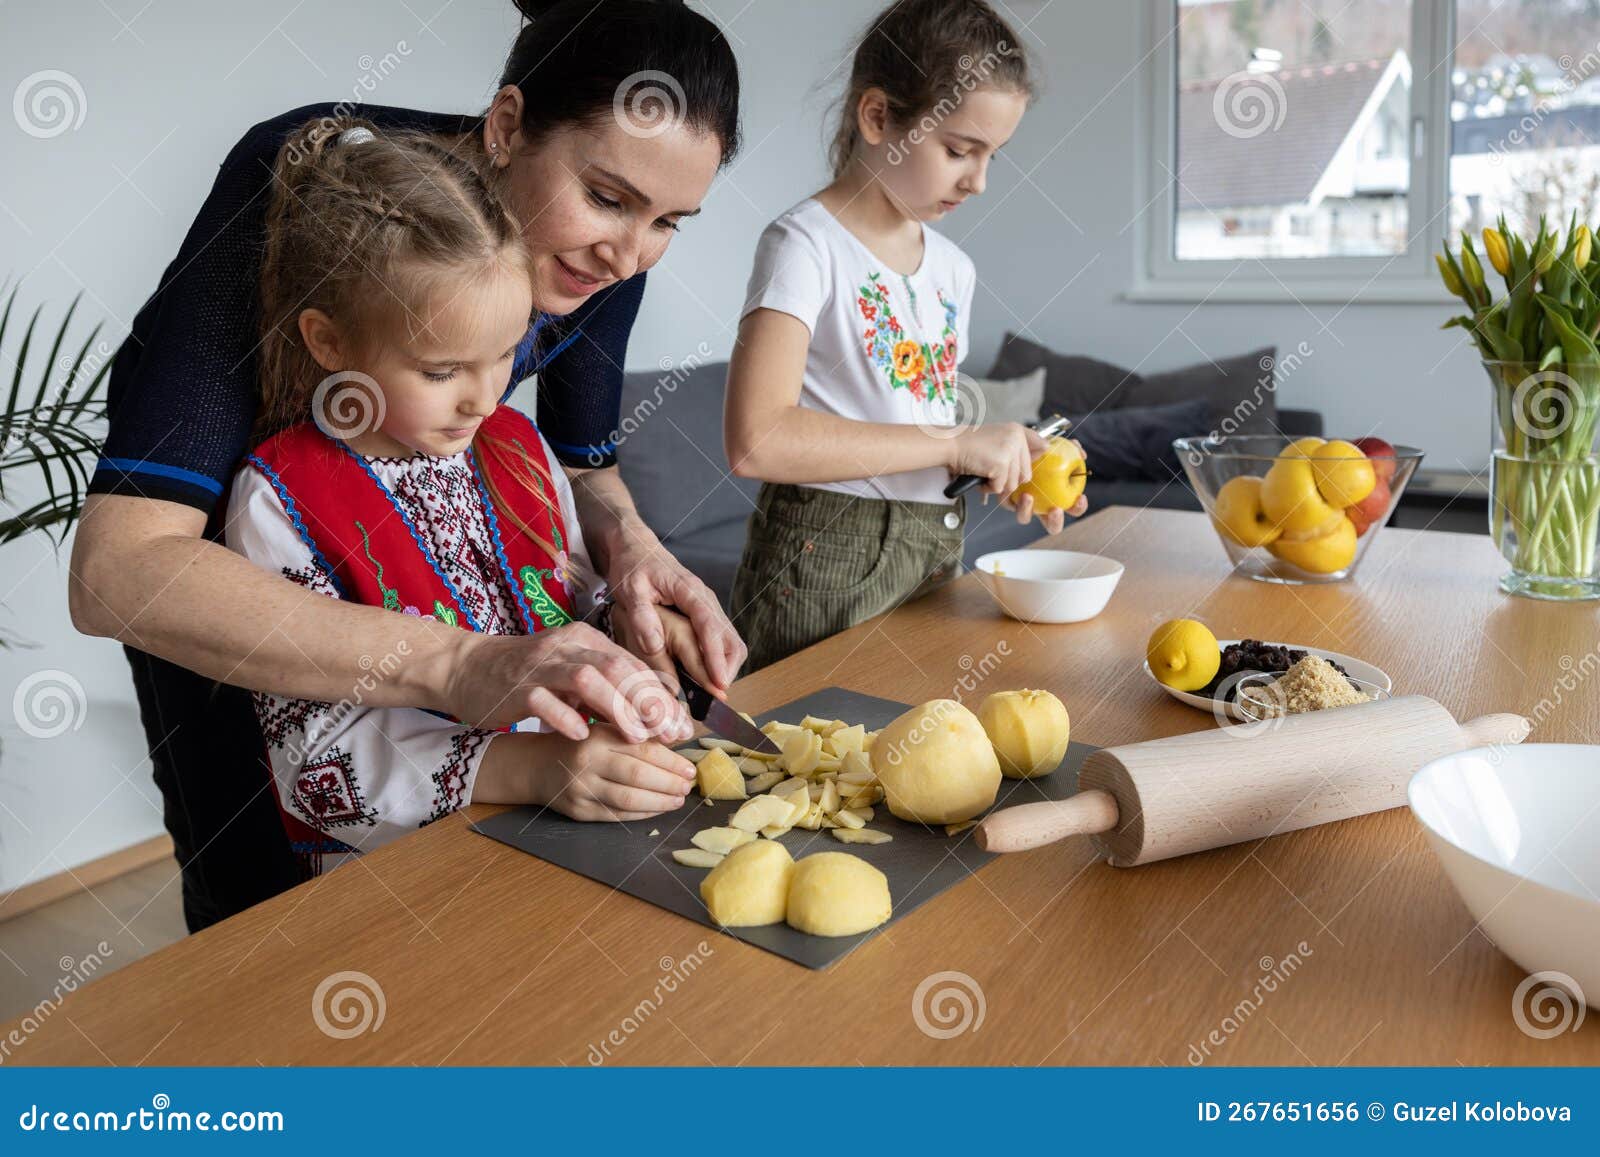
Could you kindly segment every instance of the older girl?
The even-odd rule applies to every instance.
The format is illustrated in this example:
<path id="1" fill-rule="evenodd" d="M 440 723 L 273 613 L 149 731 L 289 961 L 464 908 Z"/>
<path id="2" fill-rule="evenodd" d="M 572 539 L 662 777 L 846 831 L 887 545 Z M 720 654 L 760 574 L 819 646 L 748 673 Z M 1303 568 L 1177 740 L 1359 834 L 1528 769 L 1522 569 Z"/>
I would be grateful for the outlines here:
<path id="1" fill-rule="evenodd" d="M 1026 59 L 1015 34 L 983 0 L 902 0 L 874 17 L 857 47 L 833 149 L 834 181 L 772 222 L 760 240 L 730 372 L 725 425 L 726 449 L 735 473 L 764 480 L 732 596 L 734 621 L 748 644 L 752 670 L 912 598 L 960 572 L 966 510 L 942 494 L 952 475 L 978 474 L 991 494 L 1008 495 L 1031 476 L 1031 463 L 1046 447 L 1041 437 L 1017 423 L 957 427 L 957 366 L 965 350 L 976 276 L 973 263 L 955 244 L 929 227 L 984 190 L 989 160 L 1016 130 L 1031 94 Z M 1052 533 L 1061 528 L 1064 511 L 1039 512 Z M 1016 512 L 1022 522 L 1035 513 L 1025 497 Z"/>

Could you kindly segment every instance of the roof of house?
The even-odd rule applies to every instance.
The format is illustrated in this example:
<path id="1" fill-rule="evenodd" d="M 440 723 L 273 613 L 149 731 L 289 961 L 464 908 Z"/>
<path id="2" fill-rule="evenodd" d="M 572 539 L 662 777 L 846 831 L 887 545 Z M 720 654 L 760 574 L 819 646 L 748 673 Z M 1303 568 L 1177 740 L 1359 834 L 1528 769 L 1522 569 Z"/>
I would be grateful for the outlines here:
<path id="1" fill-rule="evenodd" d="M 1290 68 L 1274 72 L 1183 83 L 1177 93 L 1179 208 L 1222 208 L 1305 203 L 1384 77 L 1393 57 Z"/>

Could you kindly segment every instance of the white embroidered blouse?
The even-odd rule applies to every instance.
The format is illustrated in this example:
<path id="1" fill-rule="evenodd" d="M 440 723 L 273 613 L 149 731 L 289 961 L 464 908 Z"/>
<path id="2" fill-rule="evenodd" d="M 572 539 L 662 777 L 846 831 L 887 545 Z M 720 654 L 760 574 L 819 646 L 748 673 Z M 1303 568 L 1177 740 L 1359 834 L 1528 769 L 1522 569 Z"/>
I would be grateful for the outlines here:
<path id="1" fill-rule="evenodd" d="M 470 802 L 474 780 L 494 732 L 471 728 L 416 708 L 363 707 L 364 697 L 404 659 L 401 655 L 361 657 L 372 673 L 339 704 L 255 692 L 252 696 L 266 742 L 279 798 L 285 810 L 337 842 L 308 851 L 312 870 L 318 873 L 444 816 Z M 465 451 L 447 458 L 426 456 L 364 459 L 414 525 L 457 590 L 462 605 L 488 634 L 523 634 L 511 590 L 500 567 Z M 300 536 L 269 481 L 248 464 L 235 474 L 228 505 L 225 539 L 230 548 L 317 594 L 338 598 L 333 579 Z M 600 591 L 587 557 L 565 472 L 553 472 L 566 540 L 567 565 L 557 568 L 580 617 L 593 607 Z M 519 722 L 518 731 L 542 729 L 538 718 Z M 546 461 L 556 459 L 546 444 Z"/>

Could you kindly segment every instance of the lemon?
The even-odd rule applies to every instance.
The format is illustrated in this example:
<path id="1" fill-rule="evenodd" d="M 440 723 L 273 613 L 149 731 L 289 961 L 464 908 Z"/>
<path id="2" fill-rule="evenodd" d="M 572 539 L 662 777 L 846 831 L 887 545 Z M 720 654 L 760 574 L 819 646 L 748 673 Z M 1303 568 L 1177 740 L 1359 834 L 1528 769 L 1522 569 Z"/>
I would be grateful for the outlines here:
<path id="1" fill-rule="evenodd" d="M 1181 619 L 1165 622 L 1152 633 L 1147 644 L 1147 662 L 1153 674 L 1164 685 L 1183 691 L 1197 691 L 1211 682 L 1220 667 L 1220 649 L 1216 638 L 1205 625 L 1195 620 Z"/>

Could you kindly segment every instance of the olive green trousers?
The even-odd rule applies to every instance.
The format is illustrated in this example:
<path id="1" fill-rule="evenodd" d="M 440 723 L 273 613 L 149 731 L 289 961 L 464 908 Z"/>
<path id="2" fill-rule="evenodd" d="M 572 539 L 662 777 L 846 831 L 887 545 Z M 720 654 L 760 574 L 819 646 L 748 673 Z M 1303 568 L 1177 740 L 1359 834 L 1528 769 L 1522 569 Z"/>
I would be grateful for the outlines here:
<path id="1" fill-rule="evenodd" d="M 966 510 L 963 498 L 950 505 L 861 498 L 804 486 L 766 483 L 761 488 L 732 592 L 732 620 L 750 650 L 744 673 L 749 673 L 929 591 L 960 574 Z"/>

